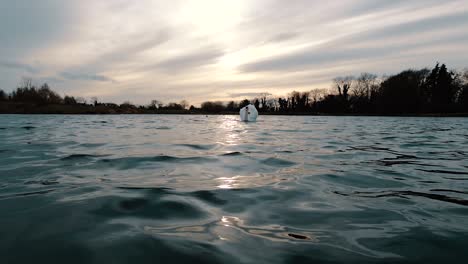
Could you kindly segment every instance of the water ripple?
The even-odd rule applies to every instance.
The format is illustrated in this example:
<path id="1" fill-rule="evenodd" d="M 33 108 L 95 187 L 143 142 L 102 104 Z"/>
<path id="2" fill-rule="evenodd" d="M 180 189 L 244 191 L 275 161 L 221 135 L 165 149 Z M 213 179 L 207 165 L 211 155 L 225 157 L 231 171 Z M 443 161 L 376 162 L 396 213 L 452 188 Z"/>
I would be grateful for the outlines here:
<path id="1" fill-rule="evenodd" d="M 6 263 L 56 262 L 103 263 L 152 262 L 215 263 L 382 263 L 459 262 L 467 258 L 466 239 L 468 232 L 468 161 L 468 122 L 463 118 L 261 116 L 260 122 L 250 123 L 239 122 L 237 116 L 180 116 L 174 115 L 52 116 L 2 115 L 0 119 L 0 223 L 0 252 Z"/>

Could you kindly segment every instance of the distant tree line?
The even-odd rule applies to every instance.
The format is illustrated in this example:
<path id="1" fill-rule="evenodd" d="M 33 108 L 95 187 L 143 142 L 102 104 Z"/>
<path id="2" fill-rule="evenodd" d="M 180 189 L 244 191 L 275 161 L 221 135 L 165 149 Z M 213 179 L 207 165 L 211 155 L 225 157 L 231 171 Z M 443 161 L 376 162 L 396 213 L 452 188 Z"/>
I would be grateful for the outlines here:
<path id="1" fill-rule="evenodd" d="M 350 76 L 338 77 L 334 79 L 332 89 L 316 89 L 306 92 L 300 92 L 294 91 L 286 96 L 276 98 L 267 93 L 261 94 L 256 98 L 247 99 L 237 102 L 206 101 L 202 103 L 200 107 L 190 106 L 188 102 L 184 100 L 178 103 L 173 102 L 165 104 L 158 100 L 153 100 L 147 105 L 137 106 L 128 101 L 121 104 L 107 103 L 102 103 L 94 96 L 90 102 L 81 97 L 66 96 L 62 97 L 45 84 L 38 87 L 34 85 L 31 79 L 24 79 L 20 84 L 17 89 L 10 93 L 0 90 L 0 106 L 7 105 L 7 107 L 0 107 L 0 112 L 15 112 L 25 113 L 29 112 L 78 113 L 222 113 L 235 113 L 241 108 L 251 103 L 261 112 L 275 114 L 379 114 L 383 115 L 402 114 L 447 113 L 468 113 L 468 70 L 461 72 L 447 69 L 446 65 L 438 63 L 433 69 L 407 70 L 391 76 L 379 76 L 369 73 L 363 73 L 358 76 Z"/>
<path id="2" fill-rule="evenodd" d="M 208 112 L 219 112 L 236 110 L 250 103 L 254 104 L 260 112 L 281 113 L 313 113 L 318 114 L 322 113 L 337 114 L 379 114 L 383 115 L 402 114 L 447 113 L 468 113 L 468 70 L 461 72 L 447 69 L 446 65 L 438 63 L 433 69 L 407 70 L 391 76 L 384 76 L 380 77 L 371 73 L 363 73 L 358 76 L 350 76 L 338 77 L 333 80 L 333 89 L 316 89 L 305 92 L 294 91 L 284 97 L 274 98 L 269 98 L 267 94 L 254 99 L 237 102 L 232 101 L 226 104 L 219 102 L 206 102 L 201 105 L 201 110 Z"/>

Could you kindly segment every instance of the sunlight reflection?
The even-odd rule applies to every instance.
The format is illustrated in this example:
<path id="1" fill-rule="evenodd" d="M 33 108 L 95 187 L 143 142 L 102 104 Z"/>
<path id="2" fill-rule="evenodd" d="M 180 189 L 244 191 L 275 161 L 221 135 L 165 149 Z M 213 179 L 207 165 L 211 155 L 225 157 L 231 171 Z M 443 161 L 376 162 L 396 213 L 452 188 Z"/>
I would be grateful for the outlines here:
<path id="1" fill-rule="evenodd" d="M 220 132 L 218 143 L 222 144 L 223 145 L 237 145 L 240 140 L 240 132 L 235 130 L 239 127 L 239 122 L 236 117 L 232 116 L 223 116 L 222 118 L 221 116 L 221 121 L 219 126 L 218 129 Z"/>
<path id="2" fill-rule="evenodd" d="M 243 222 L 239 219 L 241 218 L 230 216 L 222 216 L 221 221 L 222 225 L 226 227 L 235 226 L 239 223 L 241 223 Z"/>
<path id="3" fill-rule="evenodd" d="M 277 185 L 281 183 L 286 183 L 286 182 L 295 180 L 295 178 L 291 176 L 285 178 L 280 175 L 272 174 L 254 174 L 256 175 L 244 176 L 239 175 L 231 177 L 222 177 L 216 178 L 216 188 L 221 189 L 234 189 L 251 188 L 260 187 L 268 185 Z"/>
<path id="4" fill-rule="evenodd" d="M 236 176 L 231 178 L 227 177 L 222 177 L 217 179 L 221 184 L 217 186 L 217 188 L 224 189 L 232 189 L 236 187 L 238 185 L 236 184 L 238 176 Z"/>

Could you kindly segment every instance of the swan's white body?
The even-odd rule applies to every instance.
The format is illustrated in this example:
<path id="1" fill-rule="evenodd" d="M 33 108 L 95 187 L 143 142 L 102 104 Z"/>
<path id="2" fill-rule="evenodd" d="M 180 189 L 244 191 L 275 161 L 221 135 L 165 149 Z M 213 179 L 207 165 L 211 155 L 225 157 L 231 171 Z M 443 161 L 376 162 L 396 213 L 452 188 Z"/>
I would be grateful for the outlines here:
<path id="1" fill-rule="evenodd" d="M 258 112 L 254 105 L 250 104 L 240 110 L 240 117 L 241 121 L 248 122 L 255 122 L 258 116 Z"/>

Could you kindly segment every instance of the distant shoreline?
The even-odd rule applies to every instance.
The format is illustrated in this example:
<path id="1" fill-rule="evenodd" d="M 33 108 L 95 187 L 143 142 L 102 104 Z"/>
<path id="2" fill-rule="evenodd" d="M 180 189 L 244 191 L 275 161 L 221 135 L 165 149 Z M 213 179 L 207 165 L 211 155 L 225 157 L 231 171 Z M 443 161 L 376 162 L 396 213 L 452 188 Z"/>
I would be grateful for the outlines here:
<path id="1" fill-rule="evenodd" d="M 101 102 L 94 96 L 89 103 L 85 98 L 66 95 L 62 96 L 51 89 L 46 82 L 39 87 L 34 85 L 32 79 L 25 78 L 16 89 L 8 93 L 0 89 L 0 114 L 63 114 L 74 115 L 81 114 L 85 115 L 96 114 L 171 114 L 220 115 L 237 115 L 240 108 L 250 104 L 254 105 L 262 115 L 311 116 L 380 116 L 423 117 L 468 117 L 468 69 L 464 72 L 459 72 L 447 69 L 446 65 L 437 63 L 433 69 L 405 70 L 397 74 L 380 78 L 376 74 L 364 73 L 357 77 L 353 76 L 338 77 L 333 80 L 336 91 L 317 89 L 303 92 L 293 91 L 286 96 L 280 97 L 273 97 L 268 93 L 260 93 L 251 100 L 246 98 L 238 102 L 204 101 L 199 107 L 192 105 L 187 101 L 164 103 L 158 100 L 152 100 L 146 105 L 136 105 L 127 100 L 121 104 Z"/>
<path id="2" fill-rule="evenodd" d="M 143 111 L 139 112 L 133 111 L 125 112 L 127 111 L 115 112 L 105 111 L 97 109 L 94 111 L 90 109 L 84 109 L 80 111 L 57 111 L 57 109 L 49 109 L 45 111 L 37 111 L 38 109 L 31 111 L 24 111 L 24 108 L 20 111 L 2 111 L 0 106 L 0 115 L 204 115 L 208 116 L 231 115 L 238 116 L 239 112 L 223 112 L 215 113 L 184 110 L 173 110 L 151 111 Z M 354 113 L 313 113 L 307 112 L 303 113 L 297 112 L 259 112 L 260 116 L 335 116 L 345 116 L 368 117 L 468 117 L 468 113 L 413 113 L 391 114 Z"/>

